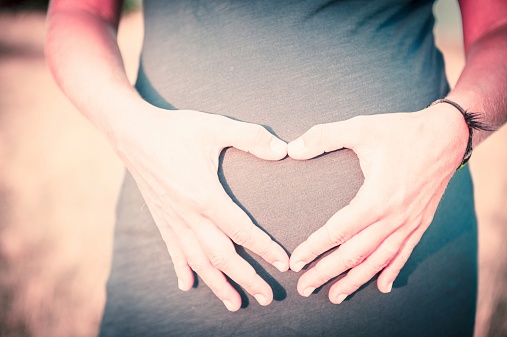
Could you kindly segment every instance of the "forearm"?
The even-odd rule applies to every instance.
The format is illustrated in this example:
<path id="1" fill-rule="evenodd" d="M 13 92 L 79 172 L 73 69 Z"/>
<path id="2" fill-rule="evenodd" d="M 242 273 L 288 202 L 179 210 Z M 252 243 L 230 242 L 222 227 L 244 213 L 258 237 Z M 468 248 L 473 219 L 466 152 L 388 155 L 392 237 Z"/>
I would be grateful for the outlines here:
<path id="1" fill-rule="evenodd" d="M 448 98 L 457 102 L 464 108 L 471 112 L 477 112 L 480 121 L 491 129 L 497 129 L 507 122 L 507 64 L 505 61 L 507 58 L 507 24 L 503 24 L 488 32 L 476 40 L 473 44 L 468 47 L 465 67 L 454 89 L 449 93 Z M 476 130 L 474 133 L 474 148 L 478 145 L 492 133 L 487 131 Z"/>
<path id="2" fill-rule="evenodd" d="M 144 102 L 130 84 L 125 73 L 122 58 L 116 40 L 117 18 L 107 19 L 87 10 L 79 9 L 56 9 L 51 7 L 48 18 L 48 32 L 46 46 L 46 51 L 48 63 L 56 81 L 66 95 L 83 114 L 112 141 L 119 121 L 127 116 Z"/>

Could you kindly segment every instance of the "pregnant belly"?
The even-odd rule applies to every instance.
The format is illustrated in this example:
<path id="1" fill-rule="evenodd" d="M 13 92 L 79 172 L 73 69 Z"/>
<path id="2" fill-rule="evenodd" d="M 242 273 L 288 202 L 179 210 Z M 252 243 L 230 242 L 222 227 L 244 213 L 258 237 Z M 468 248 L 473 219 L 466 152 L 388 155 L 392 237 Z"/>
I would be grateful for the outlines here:
<path id="1" fill-rule="evenodd" d="M 110 288 L 119 293 L 117 297 L 129 300 L 114 310 L 135 311 L 149 330 L 160 324 L 160 331 L 173 331 L 160 335 L 273 336 L 296 335 L 319 336 L 353 335 L 371 336 L 382 330 L 386 336 L 404 336 L 416 331 L 432 336 L 443 331 L 454 331 L 465 320 L 473 324 L 475 285 L 475 266 L 476 236 L 470 175 L 466 169 L 458 172 L 448 188 L 433 222 L 394 284 L 393 292 L 387 296 L 377 291 L 374 279 L 337 307 L 327 299 L 329 283 L 308 298 L 300 297 L 295 288 L 301 273 L 287 272 L 281 273 L 256 255 L 240 247 L 236 249 L 272 287 L 275 301 L 269 307 L 261 307 L 242 291 L 244 309 L 231 315 L 200 279 L 192 292 L 177 291 L 177 281 L 166 247 L 154 223 L 142 206 L 144 202 L 133 181 L 124 191 L 117 236 Z M 218 175 L 225 190 L 256 224 L 270 235 L 290 253 L 312 233 L 326 223 L 329 218 L 353 199 L 364 180 L 356 155 L 350 150 L 340 150 L 306 161 L 296 161 L 289 158 L 275 162 L 262 160 L 230 147 L 222 153 Z M 310 86 L 278 95 L 263 87 L 263 91 L 223 85 L 214 91 L 186 91 L 173 84 L 160 97 L 142 73 L 137 83 L 140 91 L 147 100 L 162 107 L 171 108 L 167 101 L 173 102 L 174 107 L 204 111 L 225 115 L 247 122 L 267 125 L 286 141 L 293 140 L 315 124 L 338 121 L 362 114 L 416 110 L 428 97 L 403 94 L 403 99 L 397 99 L 382 90 L 364 100 L 364 91 L 355 94 L 337 89 L 312 91 Z M 114 301 L 115 294 L 108 294 L 108 302 Z M 120 325 L 137 323 L 124 319 Z M 348 95 L 331 95 L 336 92 Z M 441 310 L 434 310 L 436 303 Z M 450 315 L 458 319 L 449 320 Z"/>
<path id="2" fill-rule="evenodd" d="M 325 44 L 305 49 L 312 52 L 300 53 L 286 52 L 262 54 L 263 58 L 255 58 L 245 49 L 235 49 L 229 54 L 219 50 L 192 52 L 192 46 L 174 40 L 167 44 L 167 52 L 148 48 L 144 51 L 137 84 L 138 90 L 147 101 L 161 108 L 203 111 L 226 116 L 242 121 L 266 126 L 285 141 L 294 140 L 314 125 L 345 120 L 355 116 L 402 111 L 416 111 L 442 95 L 442 71 L 421 71 L 417 59 L 391 58 L 389 62 L 375 54 L 366 52 L 348 53 L 342 45 L 337 51 Z M 290 253 L 313 232 L 325 224 L 330 217 L 353 199 L 363 182 L 363 177 L 356 155 L 350 150 L 336 151 L 308 161 L 296 161 L 289 158 L 275 162 L 265 161 L 230 147 L 222 156 L 219 177 L 230 197 L 250 216 L 254 223 L 268 233 Z M 286 289 L 294 295 L 299 274 L 291 272 L 281 273 L 255 255 L 238 247 L 238 251 L 255 267 L 261 276 L 280 285 L 275 292 L 275 300 Z M 316 302 L 327 300 L 327 290 L 311 298 Z M 248 46 L 258 46 L 251 41 Z M 159 55 L 164 55 L 162 62 Z"/>

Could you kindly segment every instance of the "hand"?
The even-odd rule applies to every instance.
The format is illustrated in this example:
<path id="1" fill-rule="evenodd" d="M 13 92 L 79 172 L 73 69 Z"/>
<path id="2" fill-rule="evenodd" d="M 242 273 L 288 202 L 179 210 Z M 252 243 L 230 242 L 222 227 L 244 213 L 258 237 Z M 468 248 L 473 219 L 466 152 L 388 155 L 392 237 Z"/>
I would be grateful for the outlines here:
<path id="1" fill-rule="evenodd" d="M 254 252 L 281 271 L 289 270 L 289 258 L 284 250 L 252 222 L 248 216 L 229 198 L 219 181 L 217 174 L 220 153 L 224 148 L 232 146 L 266 160 L 279 160 L 286 156 L 286 143 L 275 137 L 261 126 L 237 121 L 221 116 L 194 111 L 164 110 L 149 106 L 143 106 L 143 111 L 130 118 L 126 117 L 126 123 L 117 128 L 119 135 L 115 140 L 117 151 L 134 177 L 165 242 L 175 268 L 180 290 L 190 290 L 194 282 L 193 269 L 230 311 L 237 311 L 241 305 L 240 295 L 226 279 L 225 274 L 254 296 L 261 305 L 268 305 L 273 299 L 272 289 L 256 272 L 253 267 L 237 254 L 232 241 Z"/>
<path id="2" fill-rule="evenodd" d="M 438 204 L 450 179 L 463 158 L 468 138 L 468 129 L 460 112 L 448 104 L 439 104 L 427 109 L 412 113 L 397 113 L 357 117 L 341 122 L 314 126 L 299 138 L 288 144 L 288 155 L 295 159 L 310 159 L 323 153 L 343 148 L 352 149 L 357 155 L 365 178 L 364 183 L 353 200 L 329 219 L 325 225 L 311 235 L 295 249 L 290 259 L 290 268 L 297 272 L 324 252 L 334 249 L 331 253 L 321 259 L 300 277 L 297 288 L 301 296 L 308 296 L 318 287 L 335 277 L 348 271 L 344 277 L 334 282 L 329 291 L 329 299 L 334 303 L 339 303 L 380 272 L 377 282 L 379 290 L 385 293 L 390 292 L 394 281 L 432 220 Z"/>

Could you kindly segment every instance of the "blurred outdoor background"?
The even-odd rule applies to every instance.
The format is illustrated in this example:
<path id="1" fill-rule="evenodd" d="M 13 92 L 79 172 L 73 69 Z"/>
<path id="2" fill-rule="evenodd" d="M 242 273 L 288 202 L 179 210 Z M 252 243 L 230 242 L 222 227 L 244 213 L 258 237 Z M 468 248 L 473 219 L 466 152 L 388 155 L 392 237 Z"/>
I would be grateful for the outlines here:
<path id="1" fill-rule="evenodd" d="M 0 0 L 0 337 L 35 336 L 95 336 L 105 298 L 104 287 L 110 263 L 115 204 L 123 174 L 123 167 L 106 142 L 71 105 L 54 84 L 44 58 L 45 12 L 46 3 L 36 0 L 26 1 Z M 476 150 L 471 163 L 476 190 L 476 204 L 480 229 L 480 276 L 476 336 L 507 336 L 507 203 L 507 130 L 505 126 Z M 436 29 L 437 41 L 445 56 L 449 81 L 454 84 L 464 63 L 460 19 L 456 0 L 439 0 L 436 9 L 438 24 Z M 142 36 L 142 19 L 137 1 L 127 1 L 127 10 L 120 25 L 119 41 L 130 80 L 134 82 Z"/>

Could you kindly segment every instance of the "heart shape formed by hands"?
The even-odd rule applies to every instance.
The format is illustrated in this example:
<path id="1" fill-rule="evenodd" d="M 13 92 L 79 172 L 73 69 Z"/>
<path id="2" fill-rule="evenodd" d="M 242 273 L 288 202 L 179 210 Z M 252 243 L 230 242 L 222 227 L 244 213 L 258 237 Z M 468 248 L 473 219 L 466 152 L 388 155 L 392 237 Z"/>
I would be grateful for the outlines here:
<path id="1" fill-rule="evenodd" d="M 261 228 L 290 253 L 313 233 L 323 226 L 332 215 L 351 201 L 364 181 L 357 157 L 352 150 L 345 149 L 320 156 L 311 160 L 301 161 L 288 157 L 280 161 L 266 161 L 234 148 L 228 148 L 222 153 L 220 166 L 218 174 L 221 182 L 229 196 L 246 212 L 257 226 Z M 237 246 L 238 253 L 254 266 L 256 270 L 273 288 L 275 301 L 285 298 L 285 290 L 294 291 L 300 274 L 289 272 L 279 274 L 274 268 L 254 254 L 250 254 Z M 326 296 L 324 291 L 321 296 Z"/>

